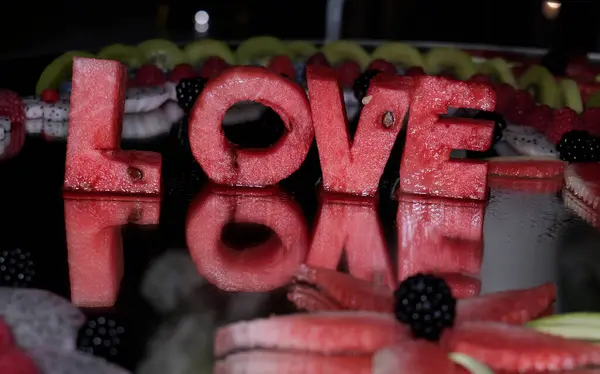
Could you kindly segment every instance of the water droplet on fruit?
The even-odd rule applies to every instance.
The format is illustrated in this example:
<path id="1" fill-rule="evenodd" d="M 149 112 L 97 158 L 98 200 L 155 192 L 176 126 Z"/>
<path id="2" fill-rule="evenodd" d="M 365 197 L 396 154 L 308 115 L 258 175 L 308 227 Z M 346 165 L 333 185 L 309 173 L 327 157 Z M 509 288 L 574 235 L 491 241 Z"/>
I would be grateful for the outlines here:
<path id="1" fill-rule="evenodd" d="M 395 121 L 395 118 L 393 113 L 389 111 L 387 111 L 384 115 L 382 119 L 382 125 L 386 128 L 391 128 L 393 125 Z"/>
<path id="2" fill-rule="evenodd" d="M 141 180 L 143 177 L 143 173 L 140 169 L 133 167 L 129 167 L 127 170 L 127 172 L 129 176 L 132 180 L 137 181 Z"/>

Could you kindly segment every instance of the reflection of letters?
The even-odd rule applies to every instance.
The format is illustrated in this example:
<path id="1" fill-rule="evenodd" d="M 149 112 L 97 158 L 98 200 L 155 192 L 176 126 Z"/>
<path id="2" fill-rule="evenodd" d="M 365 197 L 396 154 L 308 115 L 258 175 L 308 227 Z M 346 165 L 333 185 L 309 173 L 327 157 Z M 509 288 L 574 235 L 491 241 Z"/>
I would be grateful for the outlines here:
<path id="1" fill-rule="evenodd" d="M 190 207 L 186 223 L 187 242 L 192 257 L 200 274 L 221 290 L 254 292 L 269 291 L 286 285 L 305 258 L 307 246 L 306 225 L 300 209 L 294 201 L 268 189 L 250 191 L 243 189 L 232 189 L 217 191 L 209 188 L 198 196 Z M 248 224 L 265 226 L 274 233 L 264 242 L 256 243 L 249 248 L 234 248 L 224 240 L 223 229 L 229 224 Z"/>
<path id="2" fill-rule="evenodd" d="M 65 200 L 64 205 L 70 281 L 71 289 L 71 299 L 74 304 L 81 307 L 110 307 L 116 302 L 123 273 L 123 259 L 121 226 L 131 223 L 141 225 L 158 224 L 160 207 L 160 201 L 123 201 L 101 200 L 78 200 Z"/>

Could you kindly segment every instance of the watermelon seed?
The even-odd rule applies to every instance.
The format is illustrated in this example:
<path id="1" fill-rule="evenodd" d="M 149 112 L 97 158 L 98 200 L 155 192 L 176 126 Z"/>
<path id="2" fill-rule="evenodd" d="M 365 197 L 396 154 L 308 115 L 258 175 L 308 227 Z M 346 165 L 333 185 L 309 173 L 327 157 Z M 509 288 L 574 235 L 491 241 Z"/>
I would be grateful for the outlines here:
<path id="1" fill-rule="evenodd" d="M 133 167 L 129 167 L 127 170 L 129 177 L 134 180 L 137 181 L 141 180 L 143 178 L 143 174 L 141 170 L 137 168 Z"/>
<path id="2" fill-rule="evenodd" d="M 392 112 L 388 111 L 386 111 L 382 119 L 382 125 L 386 128 L 391 128 L 393 125 L 395 120 L 394 115 Z"/>

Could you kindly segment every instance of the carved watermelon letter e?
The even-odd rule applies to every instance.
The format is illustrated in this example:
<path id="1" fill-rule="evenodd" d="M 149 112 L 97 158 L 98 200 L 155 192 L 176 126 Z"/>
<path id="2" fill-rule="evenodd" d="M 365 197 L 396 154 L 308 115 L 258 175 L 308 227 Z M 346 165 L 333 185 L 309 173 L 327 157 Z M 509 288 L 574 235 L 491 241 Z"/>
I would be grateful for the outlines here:
<path id="1" fill-rule="evenodd" d="M 65 191 L 131 195 L 159 195 L 161 190 L 161 157 L 159 153 L 140 151 L 122 151 L 120 145 L 127 73 L 126 67 L 116 61 L 82 58 L 75 57 L 73 64 L 73 73 L 64 186 Z"/>

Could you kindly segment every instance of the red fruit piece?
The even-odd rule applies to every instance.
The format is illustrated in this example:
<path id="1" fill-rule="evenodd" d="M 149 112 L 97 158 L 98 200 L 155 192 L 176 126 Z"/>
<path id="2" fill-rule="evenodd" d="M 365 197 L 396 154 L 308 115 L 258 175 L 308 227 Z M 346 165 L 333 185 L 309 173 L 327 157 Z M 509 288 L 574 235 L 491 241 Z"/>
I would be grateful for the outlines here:
<path id="1" fill-rule="evenodd" d="M 219 57 L 215 56 L 211 56 L 206 59 L 202 65 L 200 69 L 199 76 L 206 79 L 210 79 L 216 77 L 229 67 L 229 65 L 226 61 Z"/>
<path id="2" fill-rule="evenodd" d="M 308 90 L 321 166 L 323 173 L 323 188 L 328 191 L 367 196 L 374 196 L 384 169 L 410 103 L 411 80 L 402 77 L 380 74 L 372 79 L 367 95 L 371 99 L 363 108 L 354 139 L 351 142 L 346 121 L 343 97 L 334 71 L 329 68 L 310 65 L 307 69 Z"/>
<path id="3" fill-rule="evenodd" d="M 0 372 L 7 374 L 36 374 L 40 373 L 39 369 L 38 369 L 33 361 L 27 354 L 16 347 L 14 347 L 0 354 Z"/>
<path id="4" fill-rule="evenodd" d="M 487 163 L 479 161 L 449 160 L 450 154 L 453 149 L 484 151 L 492 145 L 493 122 L 489 121 L 457 118 L 438 118 L 447 112 L 449 107 L 494 111 L 495 95 L 492 89 L 487 85 L 469 82 L 453 81 L 437 77 L 416 77 L 417 82 L 411 105 L 406 139 L 400 171 L 400 188 L 403 192 L 455 198 L 484 199 L 486 194 Z"/>
<path id="5" fill-rule="evenodd" d="M 120 150 L 123 111 L 127 70 L 125 66 L 116 61 L 81 58 L 75 57 L 73 64 L 73 84 L 70 102 L 69 125 L 64 185 L 64 189 L 69 191 L 129 194 L 159 195 L 161 190 L 161 157 L 158 153 L 142 151 L 124 151 Z"/>
<path id="6" fill-rule="evenodd" d="M 289 352 L 277 352 L 262 350 L 256 351 L 235 353 L 216 363 L 213 374 L 227 374 L 240 373 L 241 370 L 246 373 L 298 373 L 325 374 L 334 373 L 357 374 L 371 374 L 371 355 L 353 356 L 328 356 L 315 353 Z"/>
<path id="7" fill-rule="evenodd" d="M 528 289 L 504 291 L 484 295 L 474 298 L 470 298 L 462 300 L 457 304 L 457 323 L 481 321 L 498 322 L 519 325 L 530 321 L 539 317 L 549 309 L 553 304 L 556 298 L 556 286 L 552 283 L 548 283 L 540 286 Z"/>
<path id="8" fill-rule="evenodd" d="M 520 178 L 549 178 L 563 175 L 566 164 L 565 162 L 554 158 L 541 157 L 515 156 L 513 157 L 496 157 L 489 160 L 488 171 L 488 175 L 504 176 Z"/>
<path id="9" fill-rule="evenodd" d="M 587 131 L 591 134 L 595 136 L 600 137 L 600 108 L 588 108 L 584 110 L 581 116 L 581 120 L 583 129 Z"/>
<path id="10" fill-rule="evenodd" d="M 278 56 L 274 56 L 271 60 L 268 66 L 269 69 L 290 79 L 295 80 L 296 78 L 296 74 L 293 62 L 290 57 L 283 55 Z"/>
<path id="11" fill-rule="evenodd" d="M 488 186 L 493 189 L 497 189 L 513 191 L 517 191 L 537 194 L 554 193 L 560 191 L 563 185 L 563 177 L 562 176 L 538 179 L 520 178 L 492 176 L 488 176 Z"/>
<path id="12" fill-rule="evenodd" d="M 530 93 L 524 90 L 517 90 L 514 96 L 510 107 L 506 111 L 506 118 L 511 122 L 517 124 L 523 124 L 527 115 L 534 107 L 535 103 L 533 98 Z"/>
<path id="13" fill-rule="evenodd" d="M 70 284 L 71 290 L 71 301 L 79 307 L 112 307 L 116 301 L 123 272 L 123 262 L 121 230 L 120 226 L 128 224 L 146 225 L 151 224 L 158 224 L 160 209 L 160 201 L 154 201 L 74 200 L 65 199 L 65 225 L 68 255 Z"/>
<path id="14" fill-rule="evenodd" d="M 495 370 L 503 370 L 516 372 L 569 370 L 574 368 L 600 364 L 600 347 L 592 343 L 565 339 L 561 337 L 540 333 L 532 329 L 498 323 L 486 322 L 470 322 L 457 325 L 442 336 L 442 344 L 447 347 L 449 351 L 462 353 L 480 361 Z"/>
<path id="15" fill-rule="evenodd" d="M 12 123 L 24 123 L 25 121 L 24 103 L 20 96 L 16 93 L 12 91 L 4 89 L 0 89 L 0 116 L 4 117 L 8 117 Z"/>
<path id="16" fill-rule="evenodd" d="M 336 67 L 336 70 L 340 84 L 344 88 L 352 88 L 355 80 L 361 75 L 361 69 L 359 64 L 353 61 L 344 61 Z"/>
<path id="17" fill-rule="evenodd" d="M 220 357 L 237 350 L 263 348 L 277 348 L 283 350 L 290 350 L 312 352 L 324 354 L 370 354 L 378 350 L 408 338 L 409 331 L 405 326 L 398 323 L 392 314 L 387 314 L 364 312 L 323 312 L 307 314 L 294 314 L 234 323 L 219 329 L 216 334 L 215 341 L 215 356 Z"/>
<path id="18" fill-rule="evenodd" d="M 485 83 L 489 84 L 492 83 L 492 80 L 490 76 L 485 74 L 476 74 L 469 78 L 469 81 L 474 82 Z"/>
<path id="19" fill-rule="evenodd" d="M 581 129 L 581 122 L 578 114 L 572 109 L 567 107 L 563 107 L 563 108 L 555 110 L 552 121 L 550 125 L 547 129 L 545 133 L 552 143 L 557 144 L 565 133 L 573 130 L 577 130 Z"/>
<path id="20" fill-rule="evenodd" d="M 309 57 L 306 62 L 306 66 L 310 66 L 314 65 L 319 66 L 324 66 L 329 67 L 331 66 L 326 57 L 322 52 L 318 52 Z"/>
<path id="21" fill-rule="evenodd" d="M 142 86 L 140 87 L 149 86 L 154 86 L 161 85 L 165 83 L 165 75 L 162 70 L 155 65 L 151 64 L 146 64 L 138 69 L 135 75 L 134 82 L 135 86 Z"/>
<path id="22" fill-rule="evenodd" d="M 378 280 L 391 288 L 394 284 L 393 272 L 376 206 L 373 200 L 361 204 L 350 201 L 342 202 L 329 200 L 326 196 L 321 204 L 309 253 L 306 259 L 306 263 L 311 266 L 333 269 L 337 269 L 345 249 L 347 265 L 351 274 L 358 278 L 370 281 Z"/>
<path id="23" fill-rule="evenodd" d="M 425 374 L 455 374 L 466 373 L 463 369 L 452 362 L 448 356 L 448 352 L 438 345 L 430 342 L 416 340 L 418 341 L 406 341 L 396 346 L 383 349 L 375 354 L 373 360 L 373 374 L 395 374 L 402 373 Z"/>
<path id="24" fill-rule="evenodd" d="M 255 187 L 275 184 L 290 175 L 298 169 L 306 157 L 314 136 L 309 104 L 304 90 L 297 84 L 267 69 L 259 67 L 233 67 L 208 82 L 190 115 L 189 125 L 191 150 L 195 158 L 211 180 L 220 184 Z M 222 130 L 222 119 L 229 108 L 238 102 L 251 100 L 271 107 L 280 115 L 288 131 L 270 148 L 262 150 L 235 149 L 227 140 Z"/>
<path id="25" fill-rule="evenodd" d="M 0 355 L 14 345 L 14 343 L 11 331 L 9 326 L 0 318 Z"/>
<path id="26" fill-rule="evenodd" d="M 589 97 L 598 91 L 600 91 L 600 83 L 596 82 L 584 81 L 578 81 L 579 91 L 580 89 L 581 98 L 584 103 L 589 99 Z"/>
<path id="27" fill-rule="evenodd" d="M 425 76 L 426 74 L 423 68 L 416 66 L 418 67 L 411 67 L 406 70 L 405 69 L 404 75 L 407 76 L 412 77 Z"/>
<path id="28" fill-rule="evenodd" d="M 494 85 L 494 89 L 496 93 L 497 102 L 496 107 L 496 112 L 505 115 L 511 107 L 515 97 L 516 92 L 515 88 L 510 85 L 505 83 L 503 83 Z"/>
<path id="29" fill-rule="evenodd" d="M 390 62 L 383 59 L 374 59 L 369 65 L 367 69 L 372 70 L 378 70 L 385 73 L 393 74 L 397 74 L 397 70 L 394 64 L 390 63 Z"/>
<path id="30" fill-rule="evenodd" d="M 218 288 L 230 292 L 266 292 L 280 287 L 288 283 L 306 255 L 308 245 L 307 230 L 301 210 L 294 201 L 268 189 L 262 189 L 248 195 L 243 192 L 214 191 L 209 189 L 199 196 L 190 207 L 186 223 L 186 233 L 190 253 L 200 275 Z M 227 244 L 221 239 L 224 227 L 232 223 L 254 224 L 266 226 L 276 234 L 264 242 L 242 251 Z"/>
<path id="31" fill-rule="evenodd" d="M 573 163 L 568 166 L 565 171 L 565 182 L 566 188 L 574 194 L 578 198 L 594 210 L 600 211 L 600 163 Z"/>
<path id="32" fill-rule="evenodd" d="M 196 77 L 196 71 L 191 65 L 187 64 L 180 64 L 175 66 L 173 70 L 169 74 L 169 81 L 178 83 L 182 79 L 188 79 Z"/>
<path id="33" fill-rule="evenodd" d="M 546 105 L 536 105 L 525 117 L 522 124 L 533 127 L 537 129 L 541 132 L 545 132 L 552 122 L 554 113 L 553 109 Z"/>
<path id="34" fill-rule="evenodd" d="M 45 103 L 54 103 L 60 100 L 60 95 L 58 91 L 54 89 L 46 89 L 42 91 L 41 98 Z"/>

